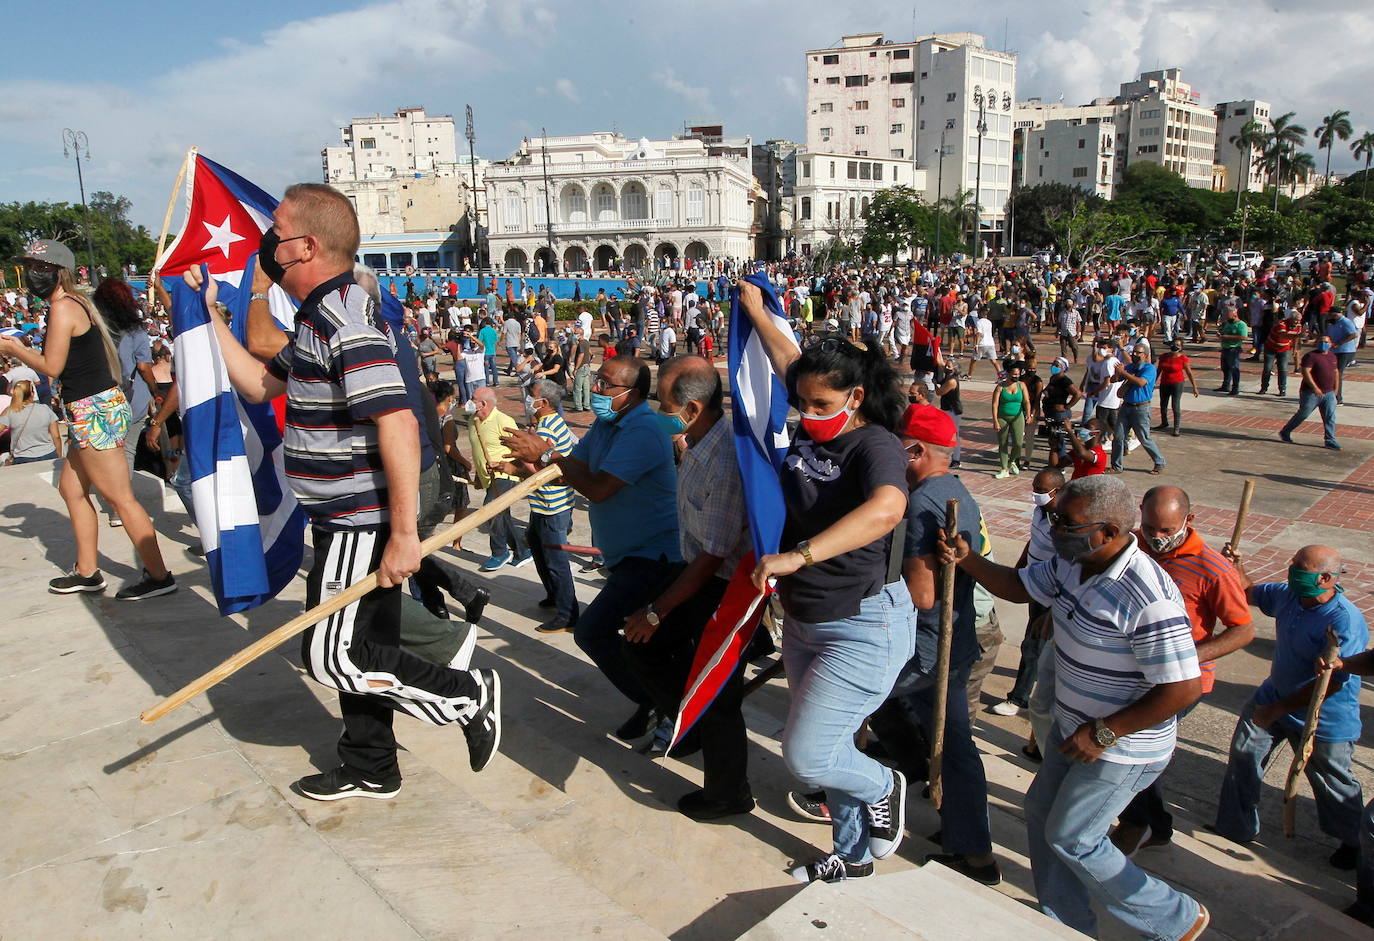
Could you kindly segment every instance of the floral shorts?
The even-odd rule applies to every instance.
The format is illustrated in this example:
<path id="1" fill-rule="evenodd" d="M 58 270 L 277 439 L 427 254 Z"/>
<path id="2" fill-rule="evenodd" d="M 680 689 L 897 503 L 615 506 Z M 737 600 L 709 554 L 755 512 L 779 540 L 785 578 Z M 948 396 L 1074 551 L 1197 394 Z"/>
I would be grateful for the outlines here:
<path id="1" fill-rule="evenodd" d="M 131 422 L 131 409 L 121 389 L 114 387 L 103 392 L 69 403 L 67 409 L 70 420 L 70 435 L 80 448 L 92 448 L 96 450 L 108 450 L 123 447 Z"/>

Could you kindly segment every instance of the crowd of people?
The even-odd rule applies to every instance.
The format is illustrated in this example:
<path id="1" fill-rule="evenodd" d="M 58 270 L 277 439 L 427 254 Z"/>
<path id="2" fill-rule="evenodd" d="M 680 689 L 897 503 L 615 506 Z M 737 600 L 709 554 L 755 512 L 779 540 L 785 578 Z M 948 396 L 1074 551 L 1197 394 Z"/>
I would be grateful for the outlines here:
<path id="1" fill-rule="evenodd" d="M 463 729 L 473 770 L 486 768 L 501 743 L 500 671 L 428 662 L 401 643 L 401 600 L 407 588 L 440 620 L 451 598 L 474 623 L 490 600 L 482 575 L 533 564 L 544 596 L 539 634 L 569 633 L 629 712 L 615 736 L 664 748 L 699 638 L 751 542 L 720 368 L 731 299 L 759 337 L 799 419 L 779 475 L 785 513 L 780 552 L 755 560 L 754 585 L 777 587 L 783 659 L 791 700 L 781 744 L 798 814 L 831 824 L 831 846 L 792 871 L 802 881 L 863 878 L 902 844 L 913 785 L 929 778 L 928 743 L 938 730 L 944 741 L 940 850 L 927 859 L 989 886 L 1002 881 L 972 717 L 1001 639 L 992 598 L 1029 608 L 1016 683 L 997 713 L 1028 712 L 1033 733 L 1024 752 L 1039 768 L 1024 802 L 1035 893 L 1044 913 L 1092 936 L 1096 904 L 1147 938 L 1198 938 L 1210 924 L 1206 905 L 1131 862 L 1139 847 L 1172 838 L 1161 789 L 1182 721 L 1211 687 L 1219 659 L 1250 643 L 1254 608 L 1277 622 L 1273 671 L 1238 718 L 1214 829 L 1242 844 L 1258 836 L 1260 779 L 1275 746 L 1300 734 L 1314 673 L 1325 665 L 1341 671 L 1321 712 L 1309 775 L 1336 868 L 1358 870 L 1353 916 L 1374 925 L 1374 801 L 1366 806 L 1350 765 L 1359 727 L 1357 676 L 1370 672 L 1366 619 L 1342 593 L 1338 550 L 1313 544 L 1293 554 L 1285 582 L 1253 583 L 1235 547 L 1210 548 L 1195 528 L 1188 492 L 1166 484 L 1135 497 L 1119 474 L 1137 441 L 1159 475 L 1167 464 L 1152 431 L 1180 432 L 1182 388 L 1201 394 L 1188 352 L 1214 332 L 1222 348 L 1223 394 L 1240 395 L 1238 361 L 1249 350 L 1287 395 L 1287 365 L 1303 348 L 1298 407 L 1281 438 L 1320 407 L 1332 448 L 1342 372 L 1354 366 L 1372 293 L 1366 271 L 1351 274 L 1343 308 L 1320 272 L 1306 284 L 1278 272 L 1192 272 L 1169 266 L 868 266 L 813 274 L 802 259 L 716 275 L 703 290 L 687 272 L 576 302 L 567 321 L 547 289 L 493 279 L 480 300 L 434 293 L 401 301 L 355 260 L 359 228 L 350 203 L 324 184 L 289 187 L 262 242 L 243 346 L 218 315 L 211 318 L 233 386 L 253 402 L 285 397 L 285 475 L 310 521 L 314 552 L 305 592 L 310 605 L 375 571 L 380 587 L 303 635 L 302 657 L 312 678 L 339 692 L 343 724 L 336 769 L 300 778 L 296 789 L 309 799 L 394 798 L 402 788 L 393 713 Z M 60 481 L 77 545 L 73 569 L 51 581 L 53 592 L 102 591 L 93 489 L 136 546 L 146 571 L 118 597 L 142 600 L 177 588 L 129 480 L 138 442 L 177 459 L 176 389 L 163 322 L 142 315 L 127 284 L 113 278 L 89 296 L 75 284 L 73 254 L 58 242 L 35 242 L 25 254 L 29 297 L 5 299 L 8 400 L 0 411 L 17 462 L 65 454 Z M 959 474 L 966 383 L 984 358 L 996 372 L 989 410 L 1001 479 L 1035 468 L 1025 549 L 1013 566 L 995 561 L 988 524 Z M 755 806 L 742 704 L 745 656 L 705 715 L 669 754 L 702 753 L 704 786 L 676 803 L 694 821 L 751 813 Z M 420 540 L 467 513 L 474 489 L 492 504 L 546 466 L 562 472 L 529 493 L 525 527 L 507 507 L 489 521 L 489 554 L 473 574 L 420 555 Z M 585 605 L 574 592 L 570 539 L 577 500 L 585 501 L 601 588 Z M 947 680 L 940 679 L 941 570 L 955 569 Z M 291 333 L 273 322 L 265 296 L 274 282 L 300 303 Z M 1339 637 L 1340 660 L 1322 659 L 1328 627 Z M 947 500 L 958 500 L 958 531 L 946 528 Z M 579 439 L 566 415 L 592 413 Z M 775 294 L 789 329 L 768 313 Z M 1052 361 L 1042 379 L 1037 347 Z"/>

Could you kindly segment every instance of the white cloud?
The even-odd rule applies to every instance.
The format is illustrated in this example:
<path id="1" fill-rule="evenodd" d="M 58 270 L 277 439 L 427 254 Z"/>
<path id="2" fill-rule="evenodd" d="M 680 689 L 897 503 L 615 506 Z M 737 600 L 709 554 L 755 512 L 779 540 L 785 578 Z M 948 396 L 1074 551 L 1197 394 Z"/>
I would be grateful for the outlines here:
<path id="1" fill-rule="evenodd" d="M 565 77 L 560 77 L 554 83 L 554 90 L 559 94 L 571 102 L 577 103 L 581 101 L 581 97 L 576 87 L 572 81 Z"/>
<path id="2" fill-rule="evenodd" d="M 711 90 L 705 87 L 692 85 L 681 79 L 671 67 L 665 67 L 653 75 L 653 79 L 659 86 L 672 93 L 679 96 L 694 106 L 699 112 L 695 117 L 708 117 L 713 110 Z"/>

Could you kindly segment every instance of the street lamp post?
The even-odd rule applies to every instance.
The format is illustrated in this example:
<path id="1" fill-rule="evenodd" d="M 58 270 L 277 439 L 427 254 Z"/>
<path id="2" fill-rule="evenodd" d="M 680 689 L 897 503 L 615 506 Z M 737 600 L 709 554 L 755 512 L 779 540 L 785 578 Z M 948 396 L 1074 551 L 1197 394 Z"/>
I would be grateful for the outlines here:
<path id="1" fill-rule="evenodd" d="M 550 184 L 548 170 L 547 137 L 546 129 L 541 127 L 541 145 L 547 230 L 546 234 L 552 272 L 555 275 L 559 273 L 559 263 L 554 247 L 553 233 L 554 229 L 551 207 L 550 194 Z"/>
<path id="2" fill-rule="evenodd" d="M 93 286 L 97 284 L 96 269 L 90 233 L 90 220 L 84 192 L 84 181 L 81 167 L 82 149 L 86 150 L 86 160 L 90 159 L 88 136 L 82 131 L 67 128 L 63 130 L 64 157 L 74 155 L 77 169 L 79 189 L 83 211 L 83 227 L 88 254 L 88 278 Z"/>
<path id="3" fill-rule="evenodd" d="M 943 164 L 946 153 L 945 140 L 945 133 L 942 129 L 940 146 L 938 150 L 937 195 L 936 207 L 937 217 L 935 260 L 937 264 L 941 256 L 942 246 L 942 226 L 943 210 L 938 206 L 943 197 Z"/>
<path id="4" fill-rule="evenodd" d="M 477 188 L 475 154 L 475 136 L 473 110 L 471 106 L 466 105 L 466 128 L 465 135 L 469 145 L 470 158 L 471 186 L 470 201 L 472 245 L 477 264 L 477 291 L 479 297 L 482 293 L 483 267 L 480 233 L 480 219 L 477 206 Z"/>
<path id="5" fill-rule="evenodd" d="M 978 244 L 981 240 L 981 159 L 983 144 L 983 139 L 987 129 L 987 125 L 985 120 L 987 99 L 983 93 L 980 86 L 975 85 L 973 98 L 978 110 L 978 122 L 976 128 L 978 136 L 977 143 L 975 195 L 975 226 L 973 250 L 975 259 L 978 254 Z"/>

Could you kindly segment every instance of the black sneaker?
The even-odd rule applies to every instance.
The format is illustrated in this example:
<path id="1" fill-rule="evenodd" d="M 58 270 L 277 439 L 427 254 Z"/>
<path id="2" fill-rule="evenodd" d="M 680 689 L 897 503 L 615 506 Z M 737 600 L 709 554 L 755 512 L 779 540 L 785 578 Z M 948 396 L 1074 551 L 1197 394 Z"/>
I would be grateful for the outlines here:
<path id="1" fill-rule="evenodd" d="M 362 797 L 389 801 L 399 793 L 400 781 L 375 783 L 365 780 L 345 766 L 341 766 L 327 772 L 303 777 L 295 783 L 296 790 L 305 797 L 321 801 L 330 801 L 353 797 Z"/>
<path id="2" fill-rule="evenodd" d="M 1329 857 L 1328 863 L 1337 870 L 1348 871 L 1355 870 L 1359 861 L 1360 850 L 1359 846 L 1343 844 Z"/>
<path id="3" fill-rule="evenodd" d="M 475 678 L 482 688 L 482 697 L 476 713 L 462 728 L 468 743 L 471 770 L 479 773 L 487 766 L 499 747 L 501 734 L 500 693 L 500 680 L 496 671 L 488 669 L 472 670 Z"/>
<path id="4" fill-rule="evenodd" d="M 684 795 L 677 803 L 678 810 L 687 817 L 699 821 L 706 821 L 718 819 L 728 816 L 752 813 L 755 807 L 755 802 L 751 795 L 746 794 L 735 800 L 716 800 L 707 797 L 704 790 L 697 790 Z"/>
<path id="5" fill-rule="evenodd" d="M 825 823 L 831 822 L 831 815 L 826 800 L 825 792 L 821 790 L 816 792 L 805 793 L 797 791 L 789 791 L 786 798 L 788 806 L 802 818 L 816 822 Z"/>
<path id="6" fill-rule="evenodd" d="M 890 793 L 876 803 L 867 805 L 870 835 L 870 852 L 875 859 L 883 859 L 895 853 L 903 838 L 905 815 L 906 778 L 901 771 L 893 770 L 893 785 Z"/>
<path id="7" fill-rule="evenodd" d="M 995 860 L 987 865 L 977 866 L 970 863 L 963 854 L 932 854 L 927 856 L 926 863 L 937 863 L 952 869 L 957 872 L 986 886 L 995 886 L 1000 884 L 1002 880 L 1001 870 Z"/>
<path id="8" fill-rule="evenodd" d="M 88 576 L 82 576 L 74 569 L 68 573 L 50 580 L 49 585 L 49 593 L 64 594 L 83 592 L 101 592 L 105 590 L 106 583 L 101 572 L 97 570 Z"/>
<path id="9" fill-rule="evenodd" d="M 651 706 L 644 705 L 637 708 L 636 712 L 617 728 L 614 734 L 616 738 L 626 742 L 637 740 L 645 735 L 659 724 L 661 717 L 656 709 Z"/>
<path id="10" fill-rule="evenodd" d="M 537 606 L 541 608 L 550 609 L 556 607 L 556 600 L 550 596 L 546 596 L 546 597 L 537 602 Z"/>
<path id="11" fill-rule="evenodd" d="M 872 862 L 860 863 L 851 863 L 843 860 L 837 855 L 833 854 L 827 857 L 808 863 L 798 865 L 788 871 L 793 878 L 802 883 L 821 881 L 829 883 L 839 882 L 849 879 L 871 876 L 874 868 Z"/>
<path id="12" fill-rule="evenodd" d="M 141 600 L 175 592 L 177 588 L 174 576 L 169 571 L 163 579 L 155 579 L 144 568 L 143 576 L 138 582 L 127 585 L 116 593 L 116 598 L 120 600 Z"/>
<path id="13" fill-rule="evenodd" d="M 474 625 L 478 623 L 484 610 L 490 599 L 490 592 L 484 588 L 477 588 L 472 599 L 464 607 L 464 615 L 467 622 Z"/>

